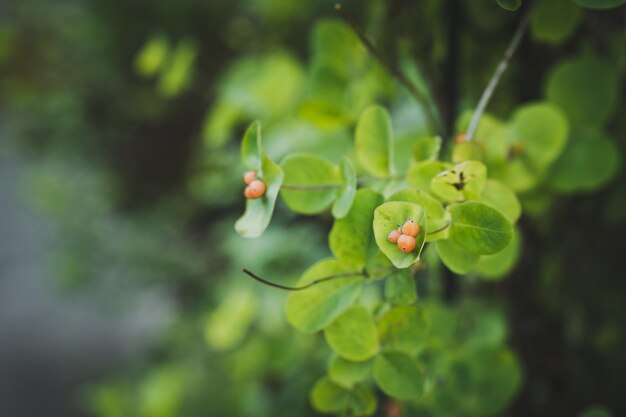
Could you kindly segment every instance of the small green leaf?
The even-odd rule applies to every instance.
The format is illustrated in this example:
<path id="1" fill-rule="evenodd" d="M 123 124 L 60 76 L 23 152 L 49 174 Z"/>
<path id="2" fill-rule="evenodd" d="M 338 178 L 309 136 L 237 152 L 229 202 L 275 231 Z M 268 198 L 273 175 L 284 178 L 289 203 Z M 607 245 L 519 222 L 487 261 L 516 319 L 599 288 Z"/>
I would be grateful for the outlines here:
<path id="1" fill-rule="evenodd" d="M 436 160 L 439 154 L 441 147 L 442 142 L 441 137 L 437 136 L 421 136 L 416 139 L 414 147 L 413 156 L 415 161 Z"/>
<path id="2" fill-rule="evenodd" d="M 371 225 L 374 218 L 374 210 L 382 203 L 383 199 L 381 195 L 370 189 L 362 189 L 357 191 L 352 205 L 346 217 L 340 219 L 336 219 L 329 235 L 329 241 L 330 249 L 337 258 L 358 268 L 364 267 L 372 250 L 373 242 L 373 231 Z"/>
<path id="3" fill-rule="evenodd" d="M 553 165 L 547 178 L 548 182 L 552 188 L 560 192 L 566 193 L 592 191 L 606 184 L 617 172 L 620 165 L 620 152 L 612 141 L 597 130 L 587 129 L 580 129 L 573 133 L 569 144 L 561 156 Z"/>
<path id="4" fill-rule="evenodd" d="M 266 192 L 261 198 L 253 199 L 247 199 L 245 213 L 235 222 L 235 230 L 242 236 L 248 238 L 254 238 L 260 236 L 270 223 L 273 213 L 275 204 L 284 176 L 282 168 L 265 155 L 261 143 L 261 127 L 259 122 L 255 122 L 248 129 L 245 134 L 241 147 L 243 162 L 247 169 L 257 171 L 257 177 L 266 183 Z"/>
<path id="5" fill-rule="evenodd" d="M 337 219 L 341 219 L 347 215 L 353 203 L 357 188 L 357 179 L 355 169 L 351 161 L 348 157 L 344 157 L 340 162 L 340 169 L 343 185 L 338 191 L 337 199 L 335 201 L 332 208 L 332 214 Z"/>
<path id="6" fill-rule="evenodd" d="M 540 171 L 546 168 L 557 158 L 562 151 L 567 141 L 568 135 L 568 124 L 564 114 L 558 107 L 548 103 L 537 103 L 520 107 L 515 113 L 510 124 L 512 134 L 515 142 L 521 146 L 522 154 L 534 169 Z"/>
<path id="7" fill-rule="evenodd" d="M 487 171 L 486 167 L 483 163 L 476 161 L 467 161 L 455 165 L 451 168 L 436 175 L 431 181 L 431 188 L 435 194 L 446 201 L 455 202 L 459 202 L 468 199 L 477 199 L 483 191 L 487 175 Z"/>
<path id="8" fill-rule="evenodd" d="M 444 265 L 454 273 L 463 275 L 470 271 L 479 260 L 480 256 L 474 253 L 468 252 L 462 248 L 453 241 L 449 239 L 436 241 L 435 244 L 437 252 Z"/>
<path id="9" fill-rule="evenodd" d="M 616 108 L 620 91 L 618 74 L 614 67 L 607 62 L 591 56 L 587 56 L 561 62 L 552 70 L 548 77 L 546 92 L 548 100 L 557 105 L 563 110 L 572 126 L 601 126 L 610 119 Z"/>
<path id="10" fill-rule="evenodd" d="M 375 211 L 373 225 L 376 243 L 381 251 L 386 255 L 397 268 L 406 268 L 418 261 L 425 241 L 426 232 L 428 228 L 425 210 L 421 206 L 413 203 L 403 202 L 389 202 L 379 206 Z M 412 252 L 406 253 L 401 252 L 397 245 L 388 241 L 388 236 L 391 231 L 396 229 L 404 224 L 407 220 L 414 220 L 419 226 L 419 234 L 415 237 L 416 241 L 416 247 Z"/>
<path id="11" fill-rule="evenodd" d="M 377 329 L 372 316 L 363 306 L 356 305 L 348 309 L 331 324 L 325 328 L 324 333 L 327 341 L 330 346 L 341 358 L 352 361 L 363 361 L 369 359 L 377 353 L 379 348 Z"/>
<path id="12" fill-rule="evenodd" d="M 322 212 L 328 208 L 336 198 L 338 190 L 342 183 L 341 176 L 338 167 L 322 158 L 312 154 L 300 154 L 288 155 L 282 162 L 281 166 L 285 174 L 283 187 L 280 193 L 283 200 L 290 209 L 298 213 L 307 214 L 314 214 Z M 290 189 L 286 187 L 329 187 L 320 189 Z"/>
<path id="13" fill-rule="evenodd" d="M 369 106 L 361 115 L 356 125 L 355 140 L 356 153 L 359 164 L 369 173 L 375 176 L 384 178 L 388 177 L 394 173 L 393 164 L 393 148 L 392 144 L 393 136 L 390 116 L 385 109 L 379 106 Z"/>
<path id="14" fill-rule="evenodd" d="M 362 386 L 357 386 L 352 389 L 346 389 L 325 377 L 318 380 L 311 391 L 310 399 L 313 406 L 316 410 L 323 413 L 362 416 L 374 414 L 377 405 L 376 398 L 370 390 Z"/>
<path id="15" fill-rule="evenodd" d="M 394 305 L 409 305 L 414 303 L 417 299 L 417 291 L 415 281 L 410 270 L 405 269 L 395 271 L 385 280 L 384 293 L 385 297 L 388 302 Z"/>
<path id="16" fill-rule="evenodd" d="M 135 59 L 134 66 L 136 72 L 141 76 L 148 77 L 155 75 L 162 68 L 166 61 L 169 51 L 169 43 L 166 37 L 160 34 L 151 37 L 138 54 Z"/>
<path id="17" fill-rule="evenodd" d="M 571 3 L 569 0 L 541 0 L 532 11 L 530 26 L 533 37 L 538 40 L 556 44 L 562 43 L 575 31 L 581 19 L 582 15 L 580 8 Z"/>
<path id="18" fill-rule="evenodd" d="M 383 392 L 393 397 L 403 400 L 407 400 L 417 397 L 422 393 L 423 387 L 423 373 L 412 358 L 402 353 L 394 353 L 390 352 L 377 356 L 374 366 L 374 379 Z"/>
<path id="19" fill-rule="evenodd" d="M 455 145 L 453 150 L 452 159 L 452 163 L 457 163 L 474 160 L 475 161 L 479 161 L 483 160 L 484 152 L 481 146 L 475 141 L 465 141 Z"/>
<path id="20" fill-rule="evenodd" d="M 508 218 L 511 223 L 515 223 L 519 218 L 521 214 L 521 205 L 515 193 L 500 181 L 489 179 L 486 182 L 482 195 L 478 201 L 494 208 L 499 211 Z"/>
<path id="21" fill-rule="evenodd" d="M 626 3 L 626 0 L 573 0 L 573 2 L 583 7 L 595 9 L 604 9 L 615 8 L 620 6 Z"/>
<path id="22" fill-rule="evenodd" d="M 491 176 L 500 180 L 514 191 L 519 193 L 528 191 L 535 187 L 539 179 L 538 175 L 531 170 L 527 163 L 524 162 L 520 157 L 516 157 L 505 165 L 493 168 L 490 172 Z"/>
<path id="23" fill-rule="evenodd" d="M 422 161 L 424 162 L 419 162 L 410 166 L 407 172 L 406 177 L 407 182 L 410 186 L 425 192 L 431 192 L 431 182 L 432 178 L 441 172 L 445 171 L 452 167 L 452 164 L 439 161 Z"/>
<path id="24" fill-rule="evenodd" d="M 373 360 L 354 362 L 343 359 L 337 356 L 331 362 L 328 370 L 329 376 L 336 383 L 346 388 L 351 388 L 356 384 L 364 381 L 369 378 L 373 364 Z"/>
<path id="25" fill-rule="evenodd" d="M 427 337 L 430 327 L 430 321 L 423 308 L 415 306 L 399 306 L 391 309 L 384 314 L 380 320 L 378 325 L 381 344 L 383 350 L 390 351 L 398 351 L 410 354 L 414 353 L 427 341 Z"/>
<path id="26" fill-rule="evenodd" d="M 493 254 L 498 252 L 506 247 L 511 239 L 513 234 L 511 223 L 498 211 L 484 204 L 476 202 L 464 202 L 466 203 L 456 204 L 449 207 L 451 218 L 450 236 L 453 241 L 468 252 L 484 255 L 485 254 Z"/>
<path id="27" fill-rule="evenodd" d="M 509 154 L 510 140 L 509 133 L 506 126 L 503 122 L 488 114 L 483 114 L 479 121 L 477 128 L 472 141 L 479 145 L 484 155 L 484 161 L 489 165 L 506 163 Z M 471 111 L 463 113 L 457 122 L 457 131 L 466 131 L 473 115 Z"/>
<path id="28" fill-rule="evenodd" d="M 492 255 L 483 255 L 478 262 L 475 269 L 482 277 L 495 280 L 505 277 L 515 266 L 519 258 L 520 253 L 521 241 L 519 230 L 514 230 L 513 237 L 508 245 L 501 251 Z"/>
<path id="29" fill-rule="evenodd" d="M 419 190 L 409 189 L 404 189 L 392 194 L 387 201 L 401 201 L 414 203 L 420 205 L 426 212 L 430 228 L 437 227 L 430 223 L 445 222 L 447 215 L 445 209 L 441 203 L 427 193 Z"/>
<path id="30" fill-rule="evenodd" d="M 292 292 L 287 300 L 286 311 L 287 321 L 302 332 L 313 333 L 323 329 L 331 323 L 347 309 L 352 305 L 359 295 L 363 278 L 355 273 L 355 277 L 344 277 L 322 282 L 302 291 Z M 354 273 L 354 268 L 334 259 L 326 259 L 318 262 L 309 268 L 298 281 L 298 285 L 303 285 L 319 279 L 340 274 Z"/>

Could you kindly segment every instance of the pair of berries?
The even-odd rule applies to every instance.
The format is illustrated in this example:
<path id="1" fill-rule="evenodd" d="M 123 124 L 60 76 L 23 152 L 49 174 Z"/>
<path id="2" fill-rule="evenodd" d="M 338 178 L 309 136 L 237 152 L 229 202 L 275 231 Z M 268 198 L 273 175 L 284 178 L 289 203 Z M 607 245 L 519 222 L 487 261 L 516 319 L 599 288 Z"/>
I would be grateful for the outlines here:
<path id="1" fill-rule="evenodd" d="M 261 180 L 256 178 L 256 173 L 253 171 L 249 171 L 244 173 L 243 180 L 246 185 L 244 192 L 244 196 L 249 199 L 256 199 L 261 197 L 265 194 L 266 188 L 265 183 Z"/>
<path id="2" fill-rule="evenodd" d="M 402 226 L 395 229 L 390 232 L 388 236 L 388 240 L 389 242 L 397 244 L 398 248 L 404 253 L 410 253 L 415 249 L 416 245 L 416 241 L 415 237 L 419 234 L 419 225 L 413 220 L 407 220 Z"/>

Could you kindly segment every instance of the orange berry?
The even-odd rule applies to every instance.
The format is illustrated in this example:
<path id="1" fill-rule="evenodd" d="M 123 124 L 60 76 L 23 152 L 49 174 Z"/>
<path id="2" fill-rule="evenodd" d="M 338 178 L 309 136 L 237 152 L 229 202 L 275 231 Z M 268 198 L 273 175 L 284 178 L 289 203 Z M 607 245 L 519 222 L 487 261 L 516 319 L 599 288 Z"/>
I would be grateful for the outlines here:
<path id="1" fill-rule="evenodd" d="M 455 141 L 456 142 L 454 143 L 459 144 L 463 142 L 467 141 L 467 135 L 464 133 L 460 133 L 456 136 Z"/>
<path id="2" fill-rule="evenodd" d="M 247 198 L 254 199 L 262 197 L 265 193 L 266 187 L 263 181 L 256 179 L 249 184 L 244 193 Z"/>
<path id="3" fill-rule="evenodd" d="M 388 241 L 392 243 L 396 243 L 401 234 L 398 230 L 393 230 L 389 233 L 388 237 Z"/>
<path id="4" fill-rule="evenodd" d="M 398 238 L 397 243 L 399 249 L 404 253 L 409 253 L 413 251 L 415 249 L 416 245 L 416 241 L 414 237 L 412 236 L 407 235 L 403 234 Z"/>
<path id="5" fill-rule="evenodd" d="M 252 171 L 246 171 L 243 176 L 243 180 L 246 185 L 250 185 L 256 178 L 256 172 Z"/>
<path id="6" fill-rule="evenodd" d="M 401 230 L 402 234 L 407 235 L 414 237 L 418 235 L 419 233 L 419 225 L 413 220 L 408 220 L 403 225 Z"/>

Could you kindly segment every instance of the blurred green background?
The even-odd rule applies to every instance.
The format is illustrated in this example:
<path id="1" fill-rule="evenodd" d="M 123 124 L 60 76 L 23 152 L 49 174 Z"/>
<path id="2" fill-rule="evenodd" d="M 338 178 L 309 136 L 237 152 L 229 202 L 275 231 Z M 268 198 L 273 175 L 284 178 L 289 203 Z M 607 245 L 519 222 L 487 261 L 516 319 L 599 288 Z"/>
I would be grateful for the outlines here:
<path id="1" fill-rule="evenodd" d="M 280 204 L 269 229 L 260 239 L 245 240 L 234 233 L 233 224 L 244 208 L 238 147 L 243 130 L 254 118 L 263 121 L 265 150 L 276 160 L 293 151 L 313 151 L 335 162 L 351 149 L 354 121 L 367 105 L 375 102 L 388 106 L 393 118 L 399 167 L 408 166 L 412 140 L 428 131 L 422 110 L 367 52 L 333 10 L 334 1 L 258 0 L 136 0 L 4 0 L 0 9 L 0 415 L 23 417 L 58 415 L 109 417 L 318 416 L 308 403 L 309 388 L 326 369 L 330 351 L 321 338 L 299 333 L 284 321 L 284 293 L 248 280 L 240 271 L 243 266 L 277 282 L 293 283 L 306 267 L 329 253 L 326 236 L 333 218 L 296 216 Z M 623 82 L 625 65 L 624 7 L 607 10 L 583 9 L 568 1 L 546 0 L 533 18 L 530 30 L 487 111 L 506 120 L 517 105 L 549 96 L 568 103 L 572 136 L 591 128 L 604 148 L 582 148 L 563 164 L 582 174 L 573 178 L 554 173 L 555 181 L 523 196 L 522 246 L 519 264 L 502 281 L 452 276 L 434 261 L 423 281 L 431 308 L 464 329 L 468 319 L 483 339 L 509 343 L 521 366 L 519 391 L 495 416 L 626 416 L 623 376 L 626 372 L 626 283 L 623 270 L 626 186 L 622 161 L 626 144 Z M 367 0 L 343 5 L 386 55 L 417 83 L 426 83 L 441 106 L 443 122 L 453 134 L 457 117 L 474 106 L 514 29 L 521 13 L 502 10 L 494 0 Z M 405 410 L 406 416 L 492 416 L 487 395 L 471 383 L 424 410 Z M 462 356 L 463 347 L 452 336 L 448 344 Z M 384 403 L 377 415 L 394 417 Z M 557 95 L 548 86 L 565 82 Z"/>

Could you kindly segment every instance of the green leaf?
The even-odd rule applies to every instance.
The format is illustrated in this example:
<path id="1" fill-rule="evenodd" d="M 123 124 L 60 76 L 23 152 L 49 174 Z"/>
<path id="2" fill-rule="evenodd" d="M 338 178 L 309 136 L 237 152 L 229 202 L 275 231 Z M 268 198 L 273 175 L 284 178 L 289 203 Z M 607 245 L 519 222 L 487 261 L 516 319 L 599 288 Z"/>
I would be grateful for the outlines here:
<path id="1" fill-rule="evenodd" d="M 582 15 L 581 10 L 568 0 L 543 0 L 538 2 L 532 13 L 530 25 L 531 33 L 534 39 L 555 44 L 561 43 L 571 36 L 580 22 Z"/>
<path id="2" fill-rule="evenodd" d="M 380 320 L 378 326 L 380 339 L 383 350 L 404 352 L 408 354 L 413 354 L 427 341 L 427 337 L 430 327 L 430 321 L 423 308 L 415 306 L 399 306 L 391 309 L 384 314 Z"/>
<path id="3" fill-rule="evenodd" d="M 612 141 L 599 131 L 590 129 L 580 129 L 573 133 L 568 146 L 560 157 L 551 168 L 548 178 L 548 182 L 553 189 L 564 193 L 592 191 L 604 185 L 615 176 L 620 165 L 620 152 Z"/>
<path id="4" fill-rule="evenodd" d="M 418 261 L 425 241 L 426 232 L 428 227 L 425 211 L 421 206 L 413 203 L 403 202 L 388 202 L 377 207 L 374 213 L 374 217 L 373 226 L 376 243 L 381 251 L 386 255 L 397 268 L 406 268 Z M 416 247 L 412 252 L 408 253 L 401 252 L 397 245 L 388 241 L 388 236 L 391 231 L 396 229 L 404 224 L 407 220 L 414 220 L 419 226 L 419 234 L 415 237 L 416 241 Z"/>
<path id="5" fill-rule="evenodd" d="M 409 305 L 414 303 L 417 299 L 417 291 L 415 281 L 410 271 L 406 269 L 394 271 L 385 281 L 384 292 L 385 297 L 388 302 L 394 305 Z"/>
<path id="6" fill-rule="evenodd" d="M 341 219 L 347 215 L 353 203 L 357 188 L 357 179 L 355 169 L 351 161 L 348 157 L 344 157 L 340 162 L 340 169 L 343 185 L 338 191 L 337 199 L 335 201 L 332 208 L 332 214 L 337 219 Z"/>
<path id="7" fill-rule="evenodd" d="M 583 7 L 595 9 L 606 9 L 618 7 L 626 3 L 626 0 L 573 0 L 573 2 Z"/>
<path id="8" fill-rule="evenodd" d="M 287 321 L 302 332 L 313 333 L 323 329 L 329 325 L 347 309 L 352 305 L 359 295 L 363 278 L 355 274 L 355 277 L 344 277 L 322 282 L 302 291 L 292 292 L 287 300 L 286 311 Z M 297 285 L 304 285 L 313 281 L 330 276 L 354 272 L 354 268 L 334 259 L 326 259 L 318 262 L 308 269 L 299 280 Z"/>
<path id="9" fill-rule="evenodd" d="M 416 139 L 415 142 L 413 154 L 415 161 L 436 160 L 439 154 L 441 147 L 442 139 L 438 136 L 421 136 Z"/>
<path id="10" fill-rule="evenodd" d="M 322 212 L 330 206 L 337 196 L 338 190 L 342 183 L 341 176 L 338 167 L 322 158 L 312 154 L 297 153 L 288 156 L 282 161 L 281 166 L 284 172 L 284 184 L 280 193 L 283 200 L 290 209 L 298 213 L 307 214 L 314 214 Z M 304 189 L 300 190 L 290 189 L 286 187 L 322 187 L 322 189 Z"/>
<path id="11" fill-rule="evenodd" d="M 454 273 L 463 275 L 470 271 L 479 260 L 480 256 L 474 253 L 469 252 L 465 250 L 450 239 L 436 241 L 435 244 L 437 252 L 444 265 Z"/>
<path id="12" fill-rule="evenodd" d="M 465 141 L 455 145 L 453 150 L 452 159 L 453 163 L 458 163 L 471 160 L 478 161 L 482 161 L 484 157 L 484 152 L 480 144 L 475 141 Z"/>
<path id="13" fill-rule="evenodd" d="M 405 189 L 395 193 L 388 198 L 388 201 L 401 201 L 414 203 L 420 205 L 425 210 L 428 222 L 429 229 L 433 230 L 443 226 L 447 223 L 447 213 L 441 203 L 427 193 L 419 190 Z"/>
<path id="14" fill-rule="evenodd" d="M 483 114 L 479 121 L 477 128 L 472 141 L 479 145 L 484 155 L 484 161 L 489 165 L 506 163 L 509 155 L 510 140 L 509 133 L 506 126 L 503 122 L 488 114 Z M 473 114 L 469 111 L 462 114 L 457 122 L 457 130 L 462 132 L 467 130 L 470 121 Z"/>
<path id="15" fill-rule="evenodd" d="M 567 141 L 568 135 L 568 124 L 564 115 L 557 106 L 547 103 L 538 103 L 520 107 L 513 116 L 510 126 L 514 141 L 521 146 L 523 155 L 533 168 L 540 171 L 546 168 L 560 155 Z"/>
<path id="16" fill-rule="evenodd" d="M 467 161 L 455 165 L 450 169 L 437 174 L 431 181 L 431 188 L 435 194 L 446 201 L 457 202 L 463 201 L 467 199 L 477 199 L 481 194 L 485 185 L 487 174 L 486 166 L 482 163 L 477 161 Z"/>
<path id="17" fill-rule="evenodd" d="M 482 277 L 493 280 L 502 278 L 508 275 L 515 266 L 519 258 L 521 243 L 521 239 L 519 230 L 514 230 L 513 237 L 508 245 L 501 251 L 492 255 L 483 255 L 478 262 L 475 269 Z"/>
<path id="18" fill-rule="evenodd" d="M 403 400 L 407 400 L 417 397 L 422 393 L 423 387 L 423 373 L 412 358 L 402 353 L 394 353 L 390 352 L 377 356 L 374 366 L 374 379 L 383 392 L 393 397 Z"/>
<path id="19" fill-rule="evenodd" d="M 590 56 L 586 56 L 562 62 L 552 70 L 548 77 L 546 92 L 548 100 L 557 105 L 563 110 L 572 126 L 601 126 L 609 120 L 615 111 L 620 92 L 618 75 L 616 71 L 609 63 Z"/>
<path id="20" fill-rule="evenodd" d="M 373 318 L 366 308 L 359 305 L 355 305 L 348 309 L 324 330 L 325 338 L 330 346 L 341 358 L 352 361 L 363 361 L 369 359 L 377 353 L 379 348 L 377 329 Z"/>
<path id="21" fill-rule="evenodd" d="M 373 235 L 372 224 L 374 217 L 374 210 L 382 203 L 383 199 L 381 195 L 370 189 L 362 189 L 357 191 L 351 208 L 346 217 L 340 219 L 336 219 L 329 235 L 329 241 L 330 249 L 337 258 L 358 268 L 364 267 L 372 250 L 373 242 Z"/>
<path id="22" fill-rule="evenodd" d="M 313 67 L 324 67 L 330 69 L 341 78 L 346 80 L 355 75 L 355 72 L 367 62 L 367 53 L 357 37 L 347 25 L 341 22 L 333 20 L 323 20 L 316 24 L 313 30 L 311 40 L 313 56 Z"/>
<path id="23" fill-rule="evenodd" d="M 356 415 L 360 416 L 373 414 L 377 407 L 376 399 L 370 390 L 362 386 L 357 386 L 350 390 L 343 387 L 324 377 L 318 380 L 311 391 L 310 399 L 313 406 L 318 412 L 333 414 L 333 413 L 349 415 Z"/>
<path id="24" fill-rule="evenodd" d="M 491 176 L 500 180 L 514 191 L 519 193 L 528 191 L 535 187 L 539 179 L 538 174 L 532 171 L 528 165 L 520 157 L 516 157 L 504 166 L 494 167 L 490 172 Z"/>
<path id="25" fill-rule="evenodd" d="M 134 66 L 136 72 L 140 75 L 147 77 L 155 75 L 163 66 L 167 59 L 169 48 L 168 40 L 162 34 L 158 34 L 151 37 L 138 54 L 135 59 Z"/>
<path id="26" fill-rule="evenodd" d="M 450 236 L 453 241 L 468 252 L 484 255 L 496 253 L 505 248 L 511 239 L 513 234 L 511 223 L 498 211 L 484 204 L 476 202 L 464 202 L 466 203 L 456 204 L 449 207 L 451 217 Z"/>
<path id="27" fill-rule="evenodd" d="M 393 148 L 392 144 L 393 136 L 390 116 L 386 110 L 379 106 L 369 106 L 361 115 L 356 125 L 355 140 L 356 153 L 359 164 L 369 173 L 375 176 L 384 178 L 388 177 L 394 173 L 393 164 Z"/>
<path id="28" fill-rule="evenodd" d="M 407 182 L 410 186 L 425 192 L 431 192 L 431 182 L 432 178 L 441 172 L 445 171 L 452 167 L 452 164 L 439 161 L 422 161 L 424 162 L 419 162 L 410 166 L 407 172 L 406 177 Z"/>
<path id="29" fill-rule="evenodd" d="M 354 362 L 343 359 L 338 356 L 334 358 L 330 364 L 328 372 L 331 379 L 338 384 L 346 388 L 351 388 L 356 384 L 364 381 L 369 378 L 373 364 L 373 360 Z"/>
<path id="30" fill-rule="evenodd" d="M 235 222 L 235 230 L 242 236 L 248 238 L 254 238 L 260 236 L 270 223 L 273 213 L 275 204 L 284 176 L 282 168 L 265 155 L 261 143 L 261 127 L 260 122 L 254 122 L 248 129 L 245 134 L 241 147 L 243 162 L 247 169 L 257 171 L 257 177 L 266 183 L 266 192 L 261 198 L 253 199 L 247 199 L 245 213 Z"/>
<path id="31" fill-rule="evenodd" d="M 515 193 L 508 187 L 498 180 L 487 179 L 482 195 L 478 201 L 494 208 L 502 213 L 511 223 L 515 223 L 519 218 L 521 214 L 521 205 Z"/>
<path id="32" fill-rule="evenodd" d="M 187 88 L 191 83 L 195 66 L 195 62 L 198 52 L 198 47 L 196 43 L 188 39 L 184 39 L 177 44 L 173 51 L 170 52 L 169 57 L 161 71 L 157 86 L 159 92 L 166 97 L 172 97 L 178 94 L 183 90 Z"/>

